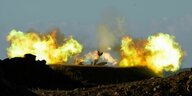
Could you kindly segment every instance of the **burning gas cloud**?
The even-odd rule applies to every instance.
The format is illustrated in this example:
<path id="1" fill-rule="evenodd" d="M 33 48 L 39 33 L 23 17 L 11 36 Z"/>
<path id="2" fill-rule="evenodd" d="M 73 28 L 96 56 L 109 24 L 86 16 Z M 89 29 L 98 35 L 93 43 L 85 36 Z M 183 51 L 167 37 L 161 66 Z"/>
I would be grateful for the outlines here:
<path id="1" fill-rule="evenodd" d="M 16 57 L 23 57 L 25 54 L 30 53 L 36 55 L 38 60 L 42 60 L 43 59 L 47 61 L 47 64 L 57 64 L 61 63 L 63 64 L 67 62 L 69 58 L 73 56 L 75 57 L 74 62 L 74 64 L 82 64 L 89 63 L 91 64 L 98 61 L 110 63 L 113 66 L 124 67 L 141 66 L 145 66 L 151 69 L 156 73 L 161 75 L 163 71 L 175 71 L 179 69 L 181 64 L 181 61 L 183 56 L 183 52 L 181 48 L 177 42 L 175 41 L 175 37 L 168 34 L 160 33 L 150 36 L 146 39 L 134 39 L 128 36 L 123 36 L 121 43 L 121 46 L 119 46 L 119 50 L 121 55 L 119 60 L 114 59 L 111 55 L 109 51 L 114 51 L 113 47 L 112 48 L 111 50 L 106 50 L 107 48 L 111 48 L 111 46 L 115 46 L 117 46 L 112 43 L 115 39 L 114 35 L 109 35 L 109 37 L 113 37 L 112 42 L 108 42 L 109 41 L 99 43 L 99 50 L 103 51 L 105 52 L 99 53 L 101 52 L 97 51 L 90 52 L 83 57 L 78 57 L 77 55 L 81 53 L 83 48 L 83 46 L 77 41 L 71 37 L 67 38 L 63 40 L 63 43 L 59 44 L 58 43 L 56 37 L 56 31 L 51 32 L 51 34 L 40 34 L 33 32 L 27 32 L 29 33 L 14 30 L 13 29 L 7 37 L 7 41 L 10 42 L 10 46 L 7 50 L 7 54 L 9 58 Z M 108 30 L 104 27 L 101 27 L 100 31 L 104 30 L 103 34 L 109 34 Z M 105 37 L 105 39 L 101 39 L 101 41 L 106 41 L 104 40 L 108 38 Z M 103 35 L 102 33 L 98 33 L 100 34 L 98 37 L 102 34 Z M 106 44 L 104 43 L 107 43 L 106 46 L 102 46 Z"/>
<path id="2" fill-rule="evenodd" d="M 183 56 L 183 52 L 182 52 L 181 48 L 177 42 L 174 41 L 175 37 L 173 36 L 167 35 L 169 34 L 157 33 L 159 34 L 153 35 L 148 37 L 147 40 L 135 40 L 130 37 L 127 36 L 122 39 L 121 52 L 121 59 L 119 63 L 119 66 L 125 66 L 123 67 L 134 66 L 145 66 L 151 69 L 156 73 L 161 74 L 163 70 L 164 71 L 175 71 L 179 69 L 180 68 L 181 60 Z"/>
<path id="3" fill-rule="evenodd" d="M 77 54 L 81 53 L 83 46 L 77 41 L 71 37 L 65 39 L 61 45 L 57 44 L 56 34 L 57 32 L 55 31 L 50 34 L 44 35 L 46 34 L 38 34 L 34 32 L 25 33 L 20 31 L 12 30 L 8 36 L 7 37 L 7 41 L 10 42 L 10 46 L 11 47 L 7 48 L 7 54 L 9 58 L 16 57 L 23 57 L 25 54 L 30 53 L 36 55 L 38 60 L 43 60 L 43 59 L 47 61 L 47 64 L 51 64 L 66 63 L 68 60 L 68 58 Z"/>

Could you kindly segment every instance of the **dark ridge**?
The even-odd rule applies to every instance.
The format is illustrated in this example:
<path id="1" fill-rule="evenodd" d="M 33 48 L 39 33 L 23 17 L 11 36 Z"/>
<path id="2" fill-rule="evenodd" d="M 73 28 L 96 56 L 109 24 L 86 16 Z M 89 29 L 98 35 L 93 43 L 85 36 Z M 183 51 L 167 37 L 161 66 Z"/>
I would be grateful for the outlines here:
<path id="1" fill-rule="evenodd" d="M 73 80 L 69 78 L 69 77 L 65 75 L 55 71 L 50 68 L 46 65 L 46 61 L 36 61 L 35 58 L 36 56 L 30 54 L 26 54 L 24 58 L 17 57 L 15 58 L 2 60 L 0 66 L 0 70 L 2 71 L 3 75 L 4 78 L 14 84 L 22 86 L 29 88 L 35 88 L 54 89 L 59 88 L 64 89 L 72 89 L 76 88 L 83 87 L 83 84 L 79 81 Z"/>
<path id="2" fill-rule="evenodd" d="M 55 70 L 56 70 L 60 73 L 64 74 L 68 76 L 72 79 L 74 79 L 80 81 L 84 83 L 84 85 L 89 86 L 93 86 L 102 85 L 118 83 L 127 82 L 136 81 L 146 79 L 148 79 L 152 77 L 158 77 L 158 75 L 156 74 L 151 70 L 145 67 L 115 67 L 101 66 L 97 65 L 99 66 L 94 65 L 90 66 L 82 65 L 76 66 L 78 65 L 63 65 L 59 64 L 57 65 L 51 65 L 49 66 Z"/>

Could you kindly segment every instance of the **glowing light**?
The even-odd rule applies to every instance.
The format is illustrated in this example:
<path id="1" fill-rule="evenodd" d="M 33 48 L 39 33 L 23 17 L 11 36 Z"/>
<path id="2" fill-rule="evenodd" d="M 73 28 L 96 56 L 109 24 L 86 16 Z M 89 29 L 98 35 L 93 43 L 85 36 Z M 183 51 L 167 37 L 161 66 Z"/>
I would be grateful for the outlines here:
<path id="1" fill-rule="evenodd" d="M 55 36 L 56 36 L 56 32 L 54 32 L 51 34 L 45 35 L 41 35 L 33 32 L 27 33 L 22 32 L 20 31 L 12 30 L 8 36 L 7 37 L 7 41 L 11 42 L 10 43 L 10 47 L 8 48 L 7 49 L 7 53 L 8 57 L 12 58 L 13 57 L 23 57 L 25 54 L 30 53 L 36 55 L 38 60 L 46 60 L 48 64 L 52 64 L 65 63 L 67 62 L 68 58 L 74 55 L 81 53 L 83 46 L 76 41 L 73 37 L 68 38 L 65 40 L 64 40 L 62 45 L 57 45 L 57 42 Z"/>
<path id="2" fill-rule="evenodd" d="M 132 38 L 128 37 L 124 37 L 122 40 L 121 51 L 121 59 L 119 65 L 120 66 L 126 67 L 135 66 L 145 66 L 151 69 L 156 73 L 161 74 L 164 70 L 169 71 L 175 71 L 179 69 L 181 62 L 182 56 L 183 58 L 183 53 L 178 43 L 174 41 L 174 36 L 171 36 L 167 34 L 159 33 L 159 34 L 148 37 L 148 39 L 146 40 L 135 40 L 135 42 Z"/>

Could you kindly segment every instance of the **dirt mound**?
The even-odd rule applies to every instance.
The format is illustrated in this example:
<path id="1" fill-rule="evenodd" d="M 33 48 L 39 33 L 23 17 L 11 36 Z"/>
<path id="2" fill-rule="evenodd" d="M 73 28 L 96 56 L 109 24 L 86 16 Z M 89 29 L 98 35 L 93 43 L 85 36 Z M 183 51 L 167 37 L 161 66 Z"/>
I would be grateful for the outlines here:
<path id="1" fill-rule="evenodd" d="M 17 85 L 22 86 L 29 88 L 35 88 L 54 89 L 58 88 L 63 89 L 72 89 L 76 88 L 83 87 L 83 84 L 79 81 L 73 80 L 71 79 L 67 76 L 63 74 L 57 72 L 53 70 L 46 65 L 46 61 L 37 61 L 35 60 L 35 56 L 30 54 L 26 54 L 24 58 L 17 57 L 15 58 L 2 60 L 0 65 L 0 69 L 4 78 L 10 82 Z"/>
<path id="2" fill-rule="evenodd" d="M 4 78 L 4 74 L 2 69 L 1 67 L 0 74 L 0 96 L 38 96 L 38 95 L 32 92 L 32 91 L 25 87 L 18 85 L 17 85 L 13 83 L 12 83 L 6 79 Z M 3 61 L 0 60 L 0 64 L 2 64 Z"/>

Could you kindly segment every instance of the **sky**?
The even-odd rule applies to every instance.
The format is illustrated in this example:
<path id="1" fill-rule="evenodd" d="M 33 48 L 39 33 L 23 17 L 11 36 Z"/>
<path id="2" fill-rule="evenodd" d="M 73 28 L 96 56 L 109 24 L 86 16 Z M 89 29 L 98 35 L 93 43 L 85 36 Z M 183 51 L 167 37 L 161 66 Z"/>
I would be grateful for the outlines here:
<path id="1" fill-rule="evenodd" d="M 0 59 L 7 58 L 6 50 L 9 46 L 6 40 L 6 37 L 12 29 L 15 29 L 23 31 L 27 31 L 31 29 L 35 30 L 39 32 L 46 32 L 53 28 L 59 28 L 66 36 L 72 35 L 78 40 L 84 44 L 89 45 L 94 45 L 95 41 L 93 40 L 98 29 L 98 25 L 104 22 L 108 24 L 114 23 L 117 18 L 121 18 L 124 27 L 125 33 L 134 37 L 135 38 L 145 38 L 150 35 L 160 32 L 166 33 L 176 36 L 176 41 L 180 44 L 186 55 L 183 60 L 182 65 L 183 68 L 188 67 L 192 67 L 191 61 L 192 55 L 192 43 L 191 45 L 192 37 L 191 39 L 192 33 L 192 1 L 190 0 L 1 0 L 0 7 Z"/>

